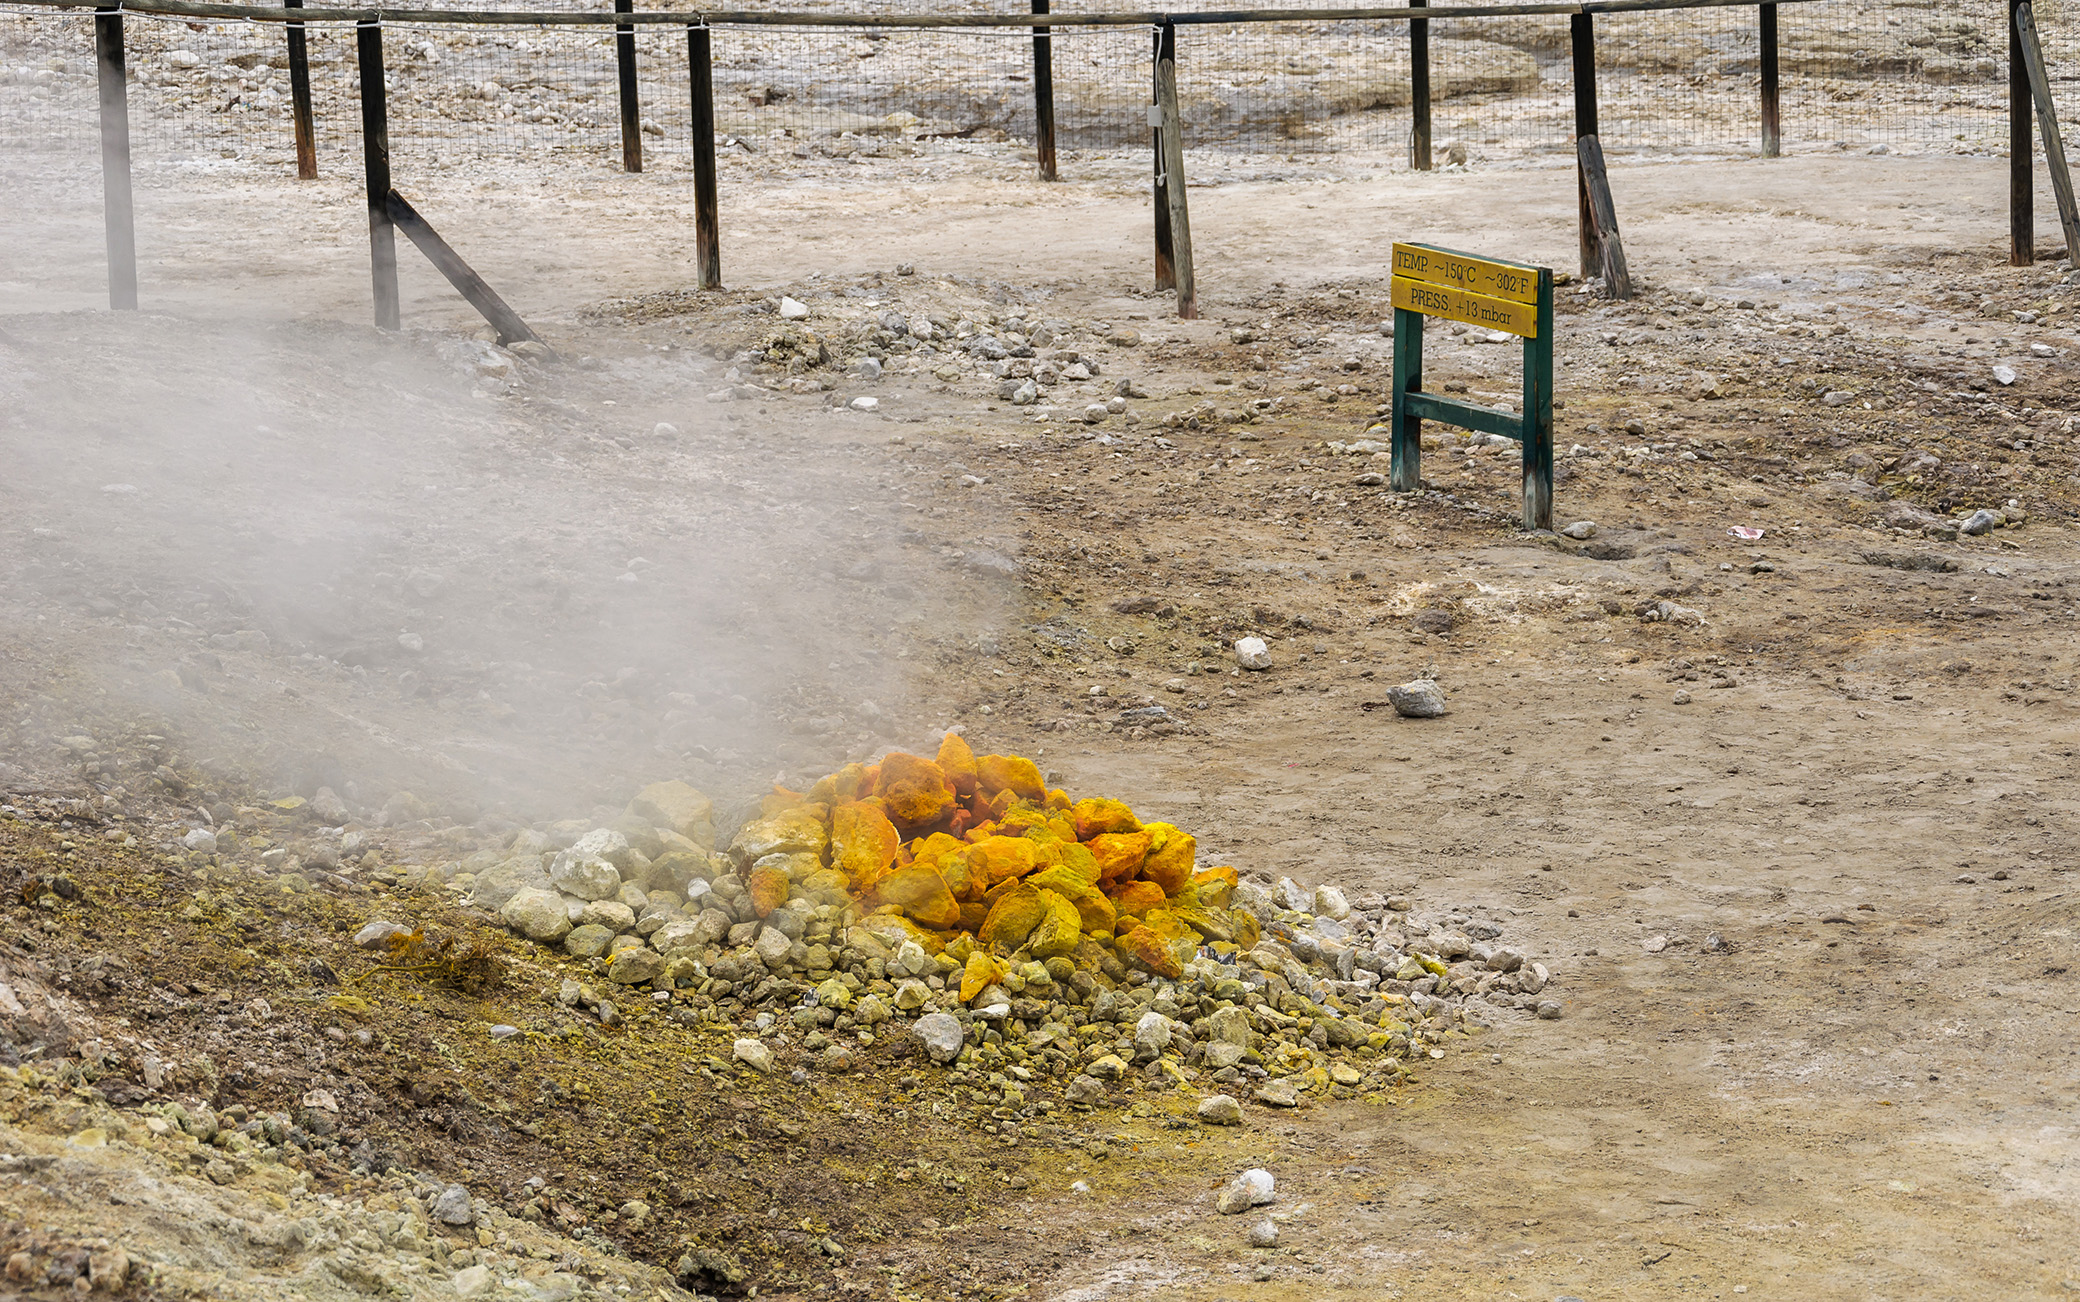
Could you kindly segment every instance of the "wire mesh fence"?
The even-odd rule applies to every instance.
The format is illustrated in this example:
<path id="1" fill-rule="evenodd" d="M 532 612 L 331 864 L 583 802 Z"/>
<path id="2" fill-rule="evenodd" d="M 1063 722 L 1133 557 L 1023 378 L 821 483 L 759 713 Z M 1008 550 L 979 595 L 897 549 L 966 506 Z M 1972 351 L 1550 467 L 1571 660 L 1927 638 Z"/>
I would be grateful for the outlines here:
<path id="1" fill-rule="evenodd" d="M 934 29 L 750 26 L 714 30 L 716 124 L 726 147 L 873 158 L 933 140 L 1032 141 L 1035 129 L 1032 34 L 1023 28 Z M 1785 149 L 1887 148 L 1898 151 L 1981 151 L 2005 147 L 2005 14 L 1999 0 L 1831 0 L 1782 6 L 1780 52 Z M 620 153 L 614 33 L 599 27 L 390 26 L 387 50 L 394 149 L 413 162 L 453 168 L 474 159 L 524 157 L 534 164 L 617 165 Z M 1178 38 L 1180 92 L 1189 148 L 1283 153 L 1362 152 L 1405 158 L 1411 111 L 1408 25 L 1402 21 L 1187 25 Z M 130 16 L 128 41 L 138 161 L 205 171 L 291 159 L 287 54 L 280 25 Z M 1758 145 L 1758 12 L 1752 6 L 1601 15 L 1597 21 L 1602 137 L 1609 151 L 1749 153 Z M 1434 139 L 1486 162 L 1566 154 L 1571 147 L 1573 81 L 1565 16 L 1430 20 Z M 91 20 L 76 13 L 0 8 L 0 134 L 12 147 L 65 154 L 93 124 Z M 1151 32 L 1138 27 L 1056 28 L 1050 36 L 1058 142 L 1068 151 L 1129 149 L 1146 144 Z M 690 127 L 684 32 L 645 25 L 635 34 L 646 151 L 667 167 L 684 164 Z M 353 33 L 344 27 L 308 24 L 320 150 L 351 150 L 359 132 Z M 898 0 L 880 12 L 1002 12 L 1001 0 Z M 2055 70 L 2075 42 L 2064 4 L 2039 15 Z M 2054 87 L 2063 106 L 2080 108 L 2080 80 L 2061 76 Z M 601 7 L 590 0 L 553 0 L 544 10 Z M 836 9 L 847 0 L 803 0 L 802 9 Z M 1134 0 L 1087 0 L 1089 9 L 1121 8 Z M 1180 13 L 1216 2 L 1187 0 Z"/>

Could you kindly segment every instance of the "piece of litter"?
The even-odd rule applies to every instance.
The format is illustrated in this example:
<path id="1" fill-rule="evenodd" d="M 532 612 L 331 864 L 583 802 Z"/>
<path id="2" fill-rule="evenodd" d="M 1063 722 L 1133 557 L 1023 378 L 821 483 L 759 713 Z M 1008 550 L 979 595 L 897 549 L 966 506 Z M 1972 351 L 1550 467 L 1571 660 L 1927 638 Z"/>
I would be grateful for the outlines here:
<path id="1" fill-rule="evenodd" d="M 1746 541 L 1758 541 L 1764 536 L 1765 530 L 1760 528 L 1745 526 L 1734 526 L 1728 529 L 1729 536 Z"/>

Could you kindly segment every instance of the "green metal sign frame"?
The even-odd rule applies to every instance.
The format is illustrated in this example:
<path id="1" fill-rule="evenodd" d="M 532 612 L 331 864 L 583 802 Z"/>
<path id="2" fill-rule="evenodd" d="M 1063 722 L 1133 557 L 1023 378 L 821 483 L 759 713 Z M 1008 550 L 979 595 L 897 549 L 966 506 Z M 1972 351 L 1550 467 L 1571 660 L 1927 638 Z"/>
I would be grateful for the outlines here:
<path id="1" fill-rule="evenodd" d="M 1396 296 L 1391 423 L 1391 487 L 1398 491 L 1417 491 L 1421 486 L 1421 423 L 1426 419 L 1513 439 L 1521 444 L 1523 473 L 1522 522 L 1527 529 L 1552 529 L 1553 465 L 1553 272 L 1548 268 L 1503 262 L 1425 245 L 1396 245 L 1397 249 L 1423 250 L 1466 265 L 1511 267 L 1535 276 L 1535 332 L 1523 336 L 1523 387 L 1521 413 L 1487 407 L 1430 394 L 1423 389 L 1423 331 L 1429 314 L 1461 319 L 1456 311 L 1423 312 L 1399 305 L 1407 295 Z M 1401 280 L 1403 284 L 1426 285 L 1427 281 Z"/>

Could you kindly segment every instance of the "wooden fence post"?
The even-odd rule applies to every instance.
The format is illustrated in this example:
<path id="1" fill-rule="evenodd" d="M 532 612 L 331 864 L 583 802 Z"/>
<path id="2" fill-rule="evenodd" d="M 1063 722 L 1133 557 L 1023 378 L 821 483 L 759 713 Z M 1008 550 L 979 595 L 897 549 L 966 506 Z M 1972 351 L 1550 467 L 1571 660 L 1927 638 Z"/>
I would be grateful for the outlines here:
<path id="1" fill-rule="evenodd" d="M 111 309 L 134 310 L 139 305 L 127 96 L 127 75 L 122 14 L 119 8 L 109 7 L 96 10 L 95 37 L 109 299 Z"/>
<path id="2" fill-rule="evenodd" d="M 1583 179 L 1588 202 L 1590 226 L 1597 258 L 1594 274 L 1602 278 L 1609 298 L 1631 300 L 1633 291 L 1625 258 L 1599 137 L 1591 133 L 1577 139 L 1578 170 Z"/>
<path id="3" fill-rule="evenodd" d="M 394 228 L 387 205 L 391 187 L 387 121 L 387 104 L 381 28 L 377 21 L 363 21 L 357 25 L 357 63 L 359 71 L 375 323 L 379 329 L 396 330 L 400 325 L 400 300 Z"/>
<path id="4" fill-rule="evenodd" d="M 1599 135 L 1597 98 L 1595 43 L 1592 14 L 1570 15 L 1570 29 L 1576 138 Z M 1578 225 L 1581 275 L 1597 275 L 1600 256 L 1595 244 L 1588 182 L 1578 160 Z"/>
<path id="5" fill-rule="evenodd" d="M 1758 5 L 1759 21 L 1759 57 L 1761 136 L 1761 155 L 1766 158 L 1779 158 L 1781 148 L 1778 7 L 1774 2 Z"/>
<path id="6" fill-rule="evenodd" d="M 1175 66 L 1174 29 L 1166 23 L 1165 32 L 1169 35 L 1167 55 L 1158 61 L 1156 70 L 1157 96 L 1161 122 L 1163 188 L 1166 198 L 1178 316 L 1183 319 L 1197 319 L 1196 294 L 1188 214 L 1186 179 Z"/>
<path id="7" fill-rule="evenodd" d="M 1432 170 L 1432 131 L 1431 76 L 1428 19 L 1409 19 L 1411 104 L 1410 165 L 1414 170 Z M 1407 0 L 1412 8 L 1426 7 L 1429 0 Z"/>
<path id="8" fill-rule="evenodd" d="M 1150 124 L 1152 131 L 1153 181 L 1152 205 L 1154 228 L 1154 283 L 1157 290 L 1173 289 L 1176 284 L 1168 197 L 1164 182 L 1165 173 L 1164 146 L 1160 100 L 1160 69 L 1165 60 L 1174 59 L 1175 26 L 1164 24 L 1155 29 L 1150 110 Z"/>
<path id="9" fill-rule="evenodd" d="M 2011 265 L 2026 266 L 2034 263 L 2034 227 L 2031 124 L 2032 103 L 2018 20 L 2021 0 L 2012 0 L 2009 10 L 2009 150 Z"/>
<path id="10" fill-rule="evenodd" d="M 1033 29 L 1033 71 L 1036 129 L 1035 139 L 1039 179 L 1044 182 L 1058 181 L 1056 137 L 1051 51 L 1051 27 L 1036 25 Z M 1049 14 L 1049 0 L 1031 0 L 1031 11 L 1037 15 Z"/>
<path id="11" fill-rule="evenodd" d="M 285 23 L 292 95 L 292 119 L 299 180 L 316 179 L 318 175 L 306 35 L 303 23 Z M 302 8 L 304 0 L 282 0 L 285 7 Z"/>
<path id="12" fill-rule="evenodd" d="M 541 342 L 539 337 L 430 225 L 403 196 L 392 190 L 386 197 L 386 205 L 392 219 L 460 294 L 494 327 L 501 345 L 526 340 Z"/>
<path id="13" fill-rule="evenodd" d="M 722 289 L 712 66 L 711 30 L 704 25 L 688 26 L 690 105 L 693 147 L 697 288 L 705 291 Z"/>
<path id="14" fill-rule="evenodd" d="M 615 26 L 617 59 L 618 89 L 624 171 L 638 174 L 643 170 L 639 90 L 637 76 L 637 56 L 634 25 L 620 22 Z M 615 13 L 633 13 L 633 0 L 612 0 Z"/>
<path id="15" fill-rule="evenodd" d="M 2031 0 L 2017 0 L 2014 13 L 2039 128 L 2065 240 L 2067 259 L 2080 258 L 2080 206 L 2076 206 L 2075 196 L 2034 16 Z"/>

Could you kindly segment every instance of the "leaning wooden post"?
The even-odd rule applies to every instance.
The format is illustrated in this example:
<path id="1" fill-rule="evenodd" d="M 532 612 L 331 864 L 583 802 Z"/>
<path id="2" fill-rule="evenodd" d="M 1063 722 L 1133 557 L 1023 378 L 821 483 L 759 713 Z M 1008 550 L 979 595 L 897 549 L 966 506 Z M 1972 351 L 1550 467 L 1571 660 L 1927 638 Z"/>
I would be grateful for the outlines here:
<path id="1" fill-rule="evenodd" d="M 719 233 L 712 63 L 711 30 L 704 25 L 688 26 L 690 105 L 693 147 L 697 289 L 718 291 L 722 286 Z"/>
<path id="2" fill-rule="evenodd" d="M 1774 2 L 1758 5 L 1759 19 L 1759 62 L 1761 130 L 1761 155 L 1766 158 L 1779 157 L 1781 149 L 1778 8 Z"/>
<path id="3" fill-rule="evenodd" d="M 1035 138 L 1039 180 L 1045 182 L 1058 181 L 1058 175 L 1051 51 L 1051 27 L 1037 24 L 1033 29 L 1033 73 L 1036 129 Z M 1031 9 L 1035 15 L 1049 14 L 1049 0 L 1032 0 Z"/>
<path id="4" fill-rule="evenodd" d="M 299 179 L 314 179 L 318 177 L 307 46 L 304 23 L 285 23 L 292 97 L 292 118 Z M 284 7 L 302 8 L 304 0 L 283 0 Z"/>
<path id="5" fill-rule="evenodd" d="M 1591 133 L 1577 139 L 1578 171 L 1584 182 L 1589 208 L 1589 225 L 1597 255 L 1595 274 L 1603 280 L 1606 294 L 1613 299 L 1630 300 L 1634 295 L 1625 258 L 1599 137 Z"/>
<path id="6" fill-rule="evenodd" d="M 134 311 L 138 305 L 138 281 L 135 239 L 123 18 L 120 8 L 112 6 L 96 10 L 95 35 L 104 202 L 104 216 L 110 308 Z"/>
<path id="7" fill-rule="evenodd" d="M 1174 29 L 1166 24 L 1165 31 L 1173 33 L 1169 56 L 1158 61 L 1156 73 L 1163 148 L 1164 190 L 1167 202 L 1178 315 L 1181 319 L 1197 319 L 1196 294 L 1187 204 L 1187 192 L 1174 54 Z"/>
<path id="8" fill-rule="evenodd" d="M 2031 97 L 2018 20 L 2021 5 L 2018 1 L 2009 8 L 2009 150 L 2011 265 L 2026 266 L 2034 263 L 2034 230 L 2031 125 Z"/>
<path id="9" fill-rule="evenodd" d="M 624 171 L 639 174 L 643 169 L 639 93 L 637 75 L 637 56 L 634 25 L 619 22 L 616 27 L 618 87 Z M 614 13 L 633 13 L 633 0 L 613 0 Z"/>
<path id="10" fill-rule="evenodd" d="M 400 327 L 400 299 L 394 228 L 387 203 L 391 189 L 389 148 L 387 134 L 387 105 L 381 27 L 377 21 L 363 21 L 357 25 L 357 57 L 360 85 L 375 326 L 393 331 Z"/>
<path id="11" fill-rule="evenodd" d="M 1595 44 L 1592 14 L 1570 15 L 1570 28 L 1576 138 L 1598 135 Z M 1599 258 L 1595 245 L 1588 182 L 1578 162 L 1578 224 L 1581 275 L 1595 276 Z"/>
<path id="12" fill-rule="evenodd" d="M 2041 46 L 2030 0 L 2019 0 L 2014 11 L 2031 92 L 2066 245 L 2067 259 L 2080 259 L 2080 207 L 2076 207 L 2075 195 L 2049 84 Z"/>
<path id="13" fill-rule="evenodd" d="M 1166 59 L 1174 60 L 1174 25 L 1164 24 L 1155 29 L 1151 96 L 1149 119 L 1152 132 L 1153 180 L 1152 202 L 1154 231 L 1154 282 L 1157 291 L 1175 288 L 1174 257 L 1168 198 L 1164 182 L 1164 146 L 1159 86 L 1160 82 L 1159 70 Z"/>
<path id="14" fill-rule="evenodd" d="M 1417 18 L 1409 21 L 1411 103 L 1410 166 L 1416 170 L 1430 170 L 1432 166 L 1432 111 L 1428 19 Z M 1428 0 L 1408 0 L 1411 8 L 1427 7 Z"/>

